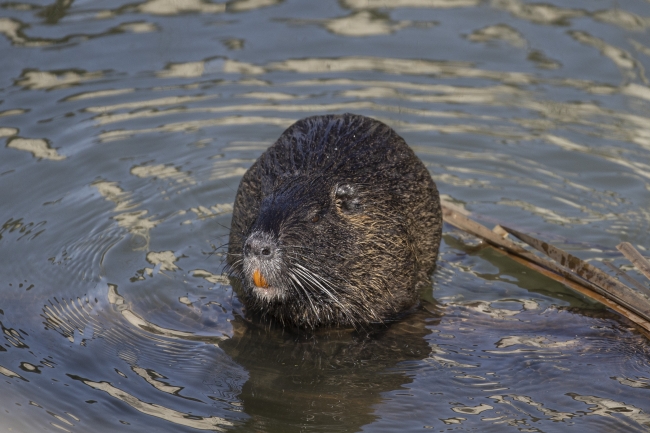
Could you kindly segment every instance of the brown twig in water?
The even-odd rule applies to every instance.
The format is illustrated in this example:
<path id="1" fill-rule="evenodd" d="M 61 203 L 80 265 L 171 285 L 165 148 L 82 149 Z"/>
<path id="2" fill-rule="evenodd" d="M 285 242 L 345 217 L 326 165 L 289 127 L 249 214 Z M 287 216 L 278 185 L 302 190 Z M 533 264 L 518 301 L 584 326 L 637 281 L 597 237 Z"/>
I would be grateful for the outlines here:
<path id="1" fill-rule="evenodd" d="M 637 251 L 629 242 L 623 242 L 616 246 L 617 248 L 642 274 L 646 276 L 646 278 L 650 279 L 650 262 Z"/>
<path id="2" fill-rule="evenodd" d="M 549 277 L 603 304 L 627 318 L 638 326 L 645 335 L 650 338 L 650 302 L 635 291 L 592 265 L 558 248 L 512 229 L 500 226 L 492 230 L 470 219 L 451 207 L 443 203 L 442 207 L 444 221 L 458 228 L 481 238 L 516 261 Z M 512 233 L 523 241 L 547 255 L 555 261 L 548 260 L 538 256 L 518 245 L 505 237 L 508 233 Z M 650 263 L 647 269 L 650 276 Z"/>
<path id="3" fill-rule="evenodd" d="M 609 261 L 603 261 L 603 265 L 604 264 L 610 268 L 614 272 L 615 272 L 618 277 L 626 280 L 630 284 L 637 288 L 640 292 L 644 292 L 646 295 L 650 296 L 650 289 L 629 275 L 625 272 L 618 268 Z"/>

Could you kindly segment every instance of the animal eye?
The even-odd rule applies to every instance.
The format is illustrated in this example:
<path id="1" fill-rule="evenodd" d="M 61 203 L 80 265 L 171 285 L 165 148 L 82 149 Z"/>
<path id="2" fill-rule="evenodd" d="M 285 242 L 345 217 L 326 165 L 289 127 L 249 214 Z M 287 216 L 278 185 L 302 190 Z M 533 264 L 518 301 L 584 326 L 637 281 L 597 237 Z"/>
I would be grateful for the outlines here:
<path id="1" fill-rule="evenodd" d="M 353 186 L 348 184 L 344 184 L 338 186 L 335 191 L 335 203 L 338 208 L 342 211 L 346 213 L 351 213 L 356 212 L 361 210 L 361 202 L 358 196 L 358 190 Z"/>
<path id="2" fill-rule="evenodd" d="M 312 223 L 316 223 L 320 221 L 320 215 L 316 215 L 311 219 Z"/>

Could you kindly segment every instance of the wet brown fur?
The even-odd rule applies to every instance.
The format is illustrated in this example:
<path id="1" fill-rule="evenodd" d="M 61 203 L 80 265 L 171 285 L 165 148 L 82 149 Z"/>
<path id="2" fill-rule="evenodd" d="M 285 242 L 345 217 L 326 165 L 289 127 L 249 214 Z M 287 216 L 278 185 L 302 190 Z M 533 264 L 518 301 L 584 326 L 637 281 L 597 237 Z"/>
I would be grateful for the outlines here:
<path id="1" fill-rule="evenodd" d="M 320 326 L 354 326 L 385 321 L 412 307 L 418 301 L 418 286 L 430 284 L 430 276 L 434 269 L 440 241 L 442 220 L 437 189 L 428 171 L 400 136 L 383 123 L 363 116 L 346 114 L 310 117 L 296 122 L 255 162 L 242 179 L 235 199 L 229 244 L 228 261 L 234 275 L 241 280 L 240 296 L 249 311 L 272 317 L 287 325 L 312 328 Z M 252 278 L 253 269 L 259 269 L 269 283 L 270 289 L 255 288 Z M 271 254 L 253 254 L 250 245 L 269 246 Z"/>

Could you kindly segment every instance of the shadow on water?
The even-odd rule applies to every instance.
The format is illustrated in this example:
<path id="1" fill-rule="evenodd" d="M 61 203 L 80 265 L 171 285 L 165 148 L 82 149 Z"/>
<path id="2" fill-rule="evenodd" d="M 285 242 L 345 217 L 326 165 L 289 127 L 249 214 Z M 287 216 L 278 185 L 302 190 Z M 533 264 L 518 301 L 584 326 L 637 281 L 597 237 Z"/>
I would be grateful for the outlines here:
<path id="1" fill-rule="evenodd" d="M 267 431 L 356 431 L 378 418 L 373 409 L 382 401 L 382 393 L 400 389 L 412 380 L 398 367 L 410 361 L 419 361 L 429 356 L 430 349 L 425 337 L 440 319 L 423 307 L 402 321 L 369 333 L 341 330 L 322 330 L 315 334 L 295 333 L 275 329 L 261 328 L 241 319 L 235 321 L 233 338 L 223 342 L 220 347 L 248 371 L 249 377 L 239 396 L 246 412 L 252 418 L 240 427 L 242 431 L 260 430 Z"/>

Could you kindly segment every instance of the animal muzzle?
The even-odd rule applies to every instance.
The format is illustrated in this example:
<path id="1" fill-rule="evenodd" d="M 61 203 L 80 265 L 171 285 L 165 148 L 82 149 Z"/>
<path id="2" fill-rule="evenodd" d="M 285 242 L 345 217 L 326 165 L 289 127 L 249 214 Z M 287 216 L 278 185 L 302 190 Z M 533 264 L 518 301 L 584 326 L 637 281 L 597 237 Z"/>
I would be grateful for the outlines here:
<path id="1" fill-rule="evenodd" d="M 277 251 L 277 242 L 269 235 L 263 232 L 254 232 L 245 240 L 244 251 L 245 258 L 249 258 L 253 257 L 259 260 L 269 260 L 273 259 Z"/>
<path id="2" fill-rule="evenodd" d="M 277 277 L 280 259 L 279 254 L 278 244 L 272 235 L 265 232 L 256 231 L 250 234 L 247 238 L 244 244 L 244 270 L 246 277 L 255 287 L 260 288 L 267 289 Z"/>

